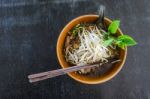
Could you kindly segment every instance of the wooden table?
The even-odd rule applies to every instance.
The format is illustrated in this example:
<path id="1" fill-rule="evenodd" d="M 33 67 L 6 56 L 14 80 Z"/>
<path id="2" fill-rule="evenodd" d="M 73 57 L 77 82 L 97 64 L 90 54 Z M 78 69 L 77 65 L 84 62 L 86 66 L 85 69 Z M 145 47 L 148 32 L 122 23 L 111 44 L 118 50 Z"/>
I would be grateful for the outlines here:
<path id="1" fill-rule="evenodd" d="M 0 5 L 0 99 L 150 99 L 150 32 L 150 0 L 1 0 Z M 75 81 L 67 75 L 46 80 L 38 83 L 32 84 L 28 83 L 27 75 L 34 73 L 60 68 L 56 55 L 56 45 L 58 36 L 60 32 L 67 23 L 74 18 L 81 15 L 86 14 L 96 13 L 100 4 L 106 5 L 106 16 L 112 19 L 117 19 L 121 20 L 121 28 L 123 33 L 131 35 L 138 42 L 137 46 L 129 48 L 128 51 L 127 60 L 122 70 L 116 77 L 109 81 L 103 84 L 91 85 L 87 85 L 79 83 Z"/>

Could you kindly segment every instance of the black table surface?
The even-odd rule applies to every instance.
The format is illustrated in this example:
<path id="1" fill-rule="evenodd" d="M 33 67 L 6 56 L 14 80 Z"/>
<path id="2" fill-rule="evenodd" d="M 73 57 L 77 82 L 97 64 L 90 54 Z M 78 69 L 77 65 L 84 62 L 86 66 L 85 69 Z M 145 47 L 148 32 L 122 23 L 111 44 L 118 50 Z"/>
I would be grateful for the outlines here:
<path id="1" fill-rule="evenodd" d="M 1 0 L 0 3 L 0 99 L 150 99 L 150 32 L 150 0 Z M 99 7 L 102 3 L 106 8 L 106 16 L 112 19 L 117 19 L 121 20 L 121 28 L 123 33 L 131 35 L 138 42 L 137 46 L 128 48 L 128 53 L 126 62 L 123 68 L 116 77 L 109 81 L 103 84 L 91 85 L 86 85 L 78 82 L 66 75 L 43 81 L 38 83 L 32 84 L 29 83 L 27 77 L 30 74 L 60 68 L 56 55 L 56 47 L 57 39 L 61 31 L 66 24 L 74 18 L 81 15 L 88 14 L 93 14 L 97 12 Z"/>

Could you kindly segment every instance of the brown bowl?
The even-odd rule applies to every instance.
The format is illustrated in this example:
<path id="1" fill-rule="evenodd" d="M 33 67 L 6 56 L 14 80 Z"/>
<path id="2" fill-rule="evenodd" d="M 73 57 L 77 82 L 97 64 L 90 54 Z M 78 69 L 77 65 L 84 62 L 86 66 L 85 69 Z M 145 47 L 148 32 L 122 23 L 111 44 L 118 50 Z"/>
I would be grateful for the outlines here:
<path id="1" fill-rule="evenodd" d="M 126 59 L 127 52 L 127 48 L 124 49 L 126 50 L 120 50 L 120 56 L 121 62 L 119 62 L 115 64 L 114 64 L 113 68 L 103 75 L 98 76 L 94 77 L 90 77 L 85 75 L 81 75 L 74 72 L 70 73 L 68 73 L 68 75 L 77 81 L 78 81 L 85 84 L 99 84 L 105 82 L 109 80 L 115 76 L 116 76 L 123 66 Z M 80 23 L 83 22 L 92 22 L 98 19 L 98 15 L 84 15 L 79 17 L 78 17 L 69 22 L 63 29 L 60 34 L 57 42 L 57 57 L 62 68 L 66 68 L 69 67 L 69 63 L 67 63 L 64 57 L 63 52 L 63 47 L 66 35 L 67 35 L 67 32 L 71 30 L 75 25 Z M 107 26 L 112 22 L 110 19 L 106 18 L 105 17 L 104 22 L 105 22 Z M 117 31 L 117 35 L 121 35 L 123 34 L 119 28 Z"/>

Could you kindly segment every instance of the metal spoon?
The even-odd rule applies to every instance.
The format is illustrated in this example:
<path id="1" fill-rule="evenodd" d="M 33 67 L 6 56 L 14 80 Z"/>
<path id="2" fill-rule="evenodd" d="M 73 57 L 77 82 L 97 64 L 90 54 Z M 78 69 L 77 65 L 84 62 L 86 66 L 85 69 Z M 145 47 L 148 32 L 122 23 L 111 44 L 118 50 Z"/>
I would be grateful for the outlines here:
<path id="1" fill-rule="evenodd" d="M 101 5 L 100 4 L 98 11 L 99 18 L 97 19 L 95 23 L 96 23 L 96 25 L 101 27 L 102 28 L 106 30 L 106 28 L 104 20 L 104 16 L 105 6 Z"/>

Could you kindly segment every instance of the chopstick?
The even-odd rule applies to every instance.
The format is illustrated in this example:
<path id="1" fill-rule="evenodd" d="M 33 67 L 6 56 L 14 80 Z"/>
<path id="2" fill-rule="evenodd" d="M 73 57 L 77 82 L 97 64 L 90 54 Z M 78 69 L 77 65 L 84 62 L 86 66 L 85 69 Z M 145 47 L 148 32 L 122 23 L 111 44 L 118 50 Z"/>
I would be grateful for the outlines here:
<path id="1" fill-rule="evenodd" d="M 109 63 L 101 64 L 103 65 L 98 64 L 88 65 L 74 66 L 66 68 L 53 70 L 51 71 L 44 72 L 35 74 L 32 74 L 28 76 L 30 84 L 31 83 L 41 81 L 46 79 L 51 78 L 62 75 L 64 75 L 64 74 L 76 71 L 83 69 L 85 69 L 98 66 L 103 66 L 110 63 L 113 64 L 120 61 L 120 60 L 111 61 L 110 59 Z"/>

